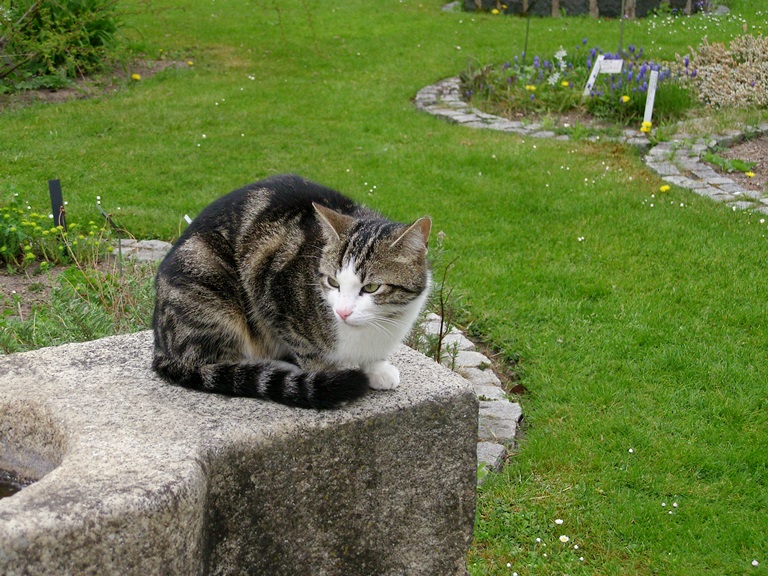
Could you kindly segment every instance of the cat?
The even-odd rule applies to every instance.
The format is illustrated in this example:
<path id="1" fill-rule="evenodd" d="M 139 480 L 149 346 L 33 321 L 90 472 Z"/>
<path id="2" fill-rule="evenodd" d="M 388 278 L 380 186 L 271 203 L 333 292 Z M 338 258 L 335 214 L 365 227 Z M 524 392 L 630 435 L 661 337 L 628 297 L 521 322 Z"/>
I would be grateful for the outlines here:
<path id="1" fill-rule="evenodd" d="M 426 250 L 432 221 L 426 216 L 409 225 L 392 222 L 337 192 L 294 175 L 280 175 L 243 187 L 214 201 L 189 225 L 158 267 L 156 278 L 156 299 L 153 317 L 154 347 L 152 367 L 163 379 L 189 388 L 235 396 L 263 398 L 291 406 L 320 409 L 334 408 L 362 396 L 369 389 L 392 389 L 399 385 L 399 371 L 385 360 L 410 331 L 428 297 L 431 281 Z"/>

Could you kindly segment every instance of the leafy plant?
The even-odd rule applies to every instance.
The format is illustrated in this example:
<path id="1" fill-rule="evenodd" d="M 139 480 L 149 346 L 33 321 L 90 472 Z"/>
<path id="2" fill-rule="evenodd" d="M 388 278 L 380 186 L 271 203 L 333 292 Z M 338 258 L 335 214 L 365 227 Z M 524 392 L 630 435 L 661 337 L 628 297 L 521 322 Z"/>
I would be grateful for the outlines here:
<path id="1" fill-rule="evenodd" d="M 749 162 L 738 159 L 727 159 L 713 152 L 705 151 L 701 157 L 704 161 L 716 166 L 721 170 L 730 173 L 737 171 L 746 173 L 751 171 L 757 163 L 753 162 Z"/>
<path id="2" fill-rule="evenodd" d="M 768 106 L 768 60 L 766 56 L 768 49 L 768 37 L 745 34 L 734 38 L 726 48 L 725 43 L 709 42 L 706 37 L 701 44 L 692 52 L 691 59 L 695 64 L 697 73 L 689 76 L 690 84 L 695 87 L 698 97 L 703 103 L 718 107 L 724 106 L 741 107 L 753 106 L 762 107 Z M 687 57 L 678 59 L 679 64 L 687 69 L 688 61 Z"/>
<path id="3" fill-rule="evenodd" d="M 6 187 L 6 197 L 0 200 L 0 264 L 4 265 L 9 272 L 17 272 L 26 269 L 39 261 L 39 271 L 45 271 L 56 265 L 76 263 L 83 265 L 96 264 L 114 250 L 110 242 L 111 232 L 104 226 L 99 226 L 93 220 L 84 225 L 74 222 L 65 230 L 63 226 L 54 226 L 52 214 L 45 215 L 32 210 L 32 206 L 22 202 L 18 193 Z"/>
<path id="4" fill-rule="evenodd" d="M 117 33 L 120 26 L 116 10 L 117 0 L 5 0 L 0 6 L 0 48 L 4 56 L 0 66 L 0 86 L 5 91 L 46 87 L 62 87 L 74 78 L 102 70 L 112 54 L 117 44 Z"/>

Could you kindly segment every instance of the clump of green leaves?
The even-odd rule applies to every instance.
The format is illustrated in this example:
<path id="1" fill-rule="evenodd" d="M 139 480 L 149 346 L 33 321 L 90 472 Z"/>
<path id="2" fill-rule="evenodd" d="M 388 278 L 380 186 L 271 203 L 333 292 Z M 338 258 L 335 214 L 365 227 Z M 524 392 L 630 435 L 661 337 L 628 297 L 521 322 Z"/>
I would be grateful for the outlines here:
<path id="1" fill-rule="evenodd" d="M 730 173 L 737 171 L 746 173 L 751 171 L 757 163 L 737 159 L 731 159 L 725 158 L 711 151 L 705 151 L 701 157 L 704 161 L 714 165 L 722 171 Z"/>
<path id="2" fill-rule="evenodd" d="M 104 259 L 113 249 L 110 242 L 111 234 L 110 230 L 90 220 L 87 224 L 73 223 L 65 230 L 63 226 L 54 225 L 52 214 L 44 214 L 34 211 L 31 206 L 24 203 L 17 192 L 8 189 L 4 198 L 0 198 L 0 263 L 11 273 L 25 270 L 34 264 L 39 263 L 39 271 L 45 271 L 56 265 L 78 263 L 82 265 L 94 264 Z"/>
<path id="3" fill-rule="evenodd" d="M 0 0 L 0 51 L 3 55 L 0 65 L 0 92 L 11 92 L 24 89 L 49 88 L 60 88 L 70 83 L 72 79 L 103 70 L 115 53 L 118 44 L 117 35 L 120 25 L 116 9 L 117 0 Z"/>

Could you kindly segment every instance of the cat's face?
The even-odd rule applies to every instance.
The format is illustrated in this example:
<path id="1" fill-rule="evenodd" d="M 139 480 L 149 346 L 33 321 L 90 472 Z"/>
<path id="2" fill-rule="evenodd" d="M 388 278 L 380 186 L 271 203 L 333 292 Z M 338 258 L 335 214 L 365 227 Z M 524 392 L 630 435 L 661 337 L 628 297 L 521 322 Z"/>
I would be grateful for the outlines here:
<path id="1" fill-rule="evenodd" d="M 324 296 L 338 323 L 351 327 L 375 326 L 387 331 L 388 325 L 412 319 L 414 306 L 420 308 L 424 294 L 430 285 L 426 254 L 430 223 L 428 219 L 421 219 L 409 227 L 382 220 L 357 220 L 323 209 L 321 219 L 329 229 L 326 234 L 327 244 L 318 268 L 319 280 Z"/>

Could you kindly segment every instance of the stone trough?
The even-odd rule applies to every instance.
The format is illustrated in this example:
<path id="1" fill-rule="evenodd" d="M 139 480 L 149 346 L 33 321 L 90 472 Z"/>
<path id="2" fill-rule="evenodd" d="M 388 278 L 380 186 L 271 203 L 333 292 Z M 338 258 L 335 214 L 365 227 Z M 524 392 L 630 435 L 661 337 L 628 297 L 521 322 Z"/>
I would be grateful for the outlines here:
<path id="1" fill-rule="evenodd" d="M 393 392 L 375 392 L 339 410 L 327 412 L 293 409 L 262 401 L 197 393 L 161 382 L 149 369 L 152 339 L 148 332 L 0 357 L 0 467 L 37 481 L 9 498 L 0 499 L 0 575 L 258 574 L 295 575 L 466 575 L 465 556 L 472 538 L 475 503 L 478 398 L 464 379 L 404 346 L 391 358 L 401 371 L 403 385 Z"/>

